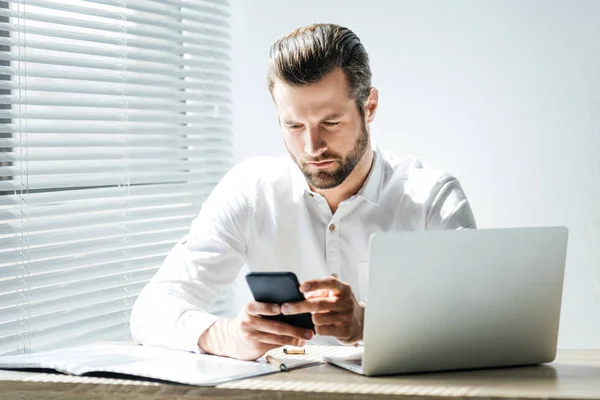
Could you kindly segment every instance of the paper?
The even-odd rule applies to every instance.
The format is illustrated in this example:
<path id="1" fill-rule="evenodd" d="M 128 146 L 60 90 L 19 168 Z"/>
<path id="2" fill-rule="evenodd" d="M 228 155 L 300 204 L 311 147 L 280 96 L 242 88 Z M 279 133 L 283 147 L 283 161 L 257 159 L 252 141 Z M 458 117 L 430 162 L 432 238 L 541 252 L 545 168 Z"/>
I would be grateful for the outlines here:
<path id="1" fill-rule="evenodd" d="M 200 386 L 211 386 L 233 380 L 279 372 L 278 368 L 265 362 L 241 361 L 227 358 L 166 349 L 157 347 L 115 342 L 102 342 L 63 349 L 28 354 L 0 357 L 0 369 L 41 368 L 54 369 L 68 374 L 79 375 L 96 372 L 110 372 L 164 380 Z M 285 360 L 288 369 L 314 364 L 316 363 L 304 360 Z"/>

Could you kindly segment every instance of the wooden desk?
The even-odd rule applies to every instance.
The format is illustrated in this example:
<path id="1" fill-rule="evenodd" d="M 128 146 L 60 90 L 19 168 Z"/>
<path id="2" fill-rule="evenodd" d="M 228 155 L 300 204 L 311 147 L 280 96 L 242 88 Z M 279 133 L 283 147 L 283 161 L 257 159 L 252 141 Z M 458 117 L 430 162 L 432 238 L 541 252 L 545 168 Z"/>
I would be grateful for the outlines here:
<path id="1" fill-rule="evenodd" d="M 548 365 L 526 367 L 371 378 L 366 378 L 330 365 L 324 365 L 228 383 L 214 388 L 205 388 L 182 385 L 100 378 L 71 377 L 62 375 L 0 371 L 0 399 L 182 399 L 187 399 L 203 397 L 229 399 L 321 399 L 404 398 L 429 397 L 438 399 L 447 397 L 477 399 L 503 398 L 560 399 L 600 399 L 600 350 L 561 350 L 556 361 Z"/>

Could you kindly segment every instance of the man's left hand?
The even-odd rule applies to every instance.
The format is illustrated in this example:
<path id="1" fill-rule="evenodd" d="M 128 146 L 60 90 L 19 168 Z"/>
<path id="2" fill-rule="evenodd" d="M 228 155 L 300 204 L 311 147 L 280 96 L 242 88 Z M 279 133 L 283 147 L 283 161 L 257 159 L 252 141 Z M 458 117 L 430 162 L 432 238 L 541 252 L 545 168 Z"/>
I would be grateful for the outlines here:
<path id="1" fill-rule="evenodd" d="M 358 302 L 350 286 L 334 277 L 312 280 L 304 282 L 300 285 L 300 291 L 305 295 L 306 301 L 282 304 L 282 311 L 283 315 L 292 315 L 306 313 L 311 313 L 317 335 L 332 336 L 344 344 L 355 344 L 363 338 L 364 303 Z"/>

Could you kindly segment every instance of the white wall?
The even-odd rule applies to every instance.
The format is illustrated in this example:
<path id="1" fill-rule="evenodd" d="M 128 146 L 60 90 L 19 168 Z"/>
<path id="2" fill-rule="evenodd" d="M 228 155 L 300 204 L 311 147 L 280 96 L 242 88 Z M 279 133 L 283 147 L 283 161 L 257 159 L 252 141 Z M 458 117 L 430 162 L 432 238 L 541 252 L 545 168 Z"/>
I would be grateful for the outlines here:
<path id="1" fill-rule="evenodd" d="M 234 93 L 237 162 L 253 155 L 283 155 L 284 149 L 276 122 L 276 114 L 266 87 L 266 68 L 269 47 L 274 41 L 298 27 L 315 22 L 331 22 L 347 26 L 358 34 L 370 55 L 374 86 L 380 90 L 380 108 L 371 132 L 379 145 L 398 155 L 416 154 L 429 164 L 445 169 L 459 177 L 471 202 L 480 227 L 548 225 L 565 225 L 571 228 L 559 344 L 561 348 L 600 348 L 600 1 L 446 1 L 232 0 L 234 29 Z"/>

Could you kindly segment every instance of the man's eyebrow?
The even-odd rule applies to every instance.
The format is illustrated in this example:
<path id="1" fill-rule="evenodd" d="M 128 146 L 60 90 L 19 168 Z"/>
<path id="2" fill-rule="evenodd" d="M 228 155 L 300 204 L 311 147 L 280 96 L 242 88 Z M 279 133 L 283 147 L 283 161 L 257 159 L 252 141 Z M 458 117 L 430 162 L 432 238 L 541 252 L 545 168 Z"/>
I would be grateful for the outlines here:
<path id="1" fill-rule="evenodd" d="M 343 117 L 343 115 L 345 114 L 337 112 L 339 113 L 335 113 L 327 115 L 326 117 L 322 119 L 322 121 L 333 120 Z M 290 120 L 284 120 L 284 122 L 283 123 L 287 125 L 295 125 L 300 123 Z"/>
<path id="2" fill-rule="evenodd" d="M 343 114 L 341 113 L 334 113 L 329 115 L 322 119 L 324 120 L 322 121 L 331 120 L 337 119 L 343 116 Z"/>

